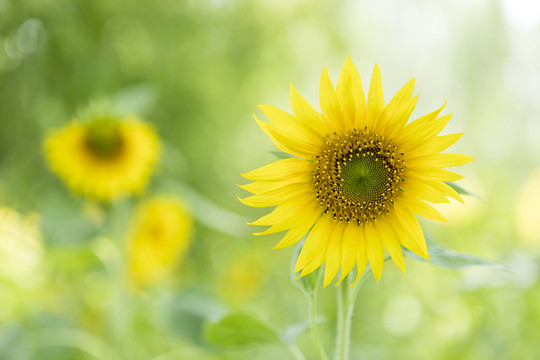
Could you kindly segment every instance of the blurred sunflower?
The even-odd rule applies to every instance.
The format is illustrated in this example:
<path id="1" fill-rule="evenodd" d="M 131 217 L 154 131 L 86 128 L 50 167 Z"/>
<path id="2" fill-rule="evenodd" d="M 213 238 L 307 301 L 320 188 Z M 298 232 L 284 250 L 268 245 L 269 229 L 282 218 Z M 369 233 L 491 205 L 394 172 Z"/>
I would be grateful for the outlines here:
<path id="1" fill-rule="evenodd" d="M 221 298 L 234 305 L 239 305 L 247 302 L 257 295 L 264 283 L 267 273 L 267 262 L 260 256 L 251 249 L 244 253 L 236 254 L 220 273 L 220 275 L 217 279 L 217 286 Z"/>
<path id="2" fill-rule="evenodd" d="M 71 190 L 88 198 L 108 202 L 122 196 L 138 193 L 144 189 L 160 155 L 161 149 L 160 142 L 151 125 L 133 117 L 98 116 L 85 121 L 74 120 L 69 124 L 51 133 L 46 139 L 44 144 L 46 157 L 53 172 L 57 174 L 67 185 Z"/>
<path id="3" fill-rule="evenodd" d="M 130 224 L 127 242 L 127 268 L 128 276 L 134 286 L 143 287 L 160 282 L 169 274 L 172 267 L 183 258 L 189 246 L 193 223 L 191 216 L 184 205 L 176 198 L 162 195 L 150 198 L 144 201 L 137 206 Z"/>
<path id="4" fill-rule="evenodd" d="M 380 280 L 384 259 L 384 246 L 397 266 L 405 273 L 402 245 L 424 258 L 429 259 L 425 239 L 415 214 L 438 221 L 447 221 L 427 201 L 434 203 L 447 202 L 449 197 L 462 201 L 460 195 L 444 182 L 456 181 L 463 177 L 442 168 L 469 163 L 473 158 L 462 154 L 440 153 L 461 138 L 461 133 L 438 136 L 450 119 L 451 115 L 438 117 L 443 107 L 407 124 L 419 96 L 412 97 L 414 80 L 410 81 L 385 105 L 379 67 L 375 65 L 367 98 L 364 94 L 359 74 L 349 57 L 343 67 L 335 90 L 327 71 L 323 69 L 320 83 L 319 98 L 322 114 L 318 112 L 291 87 L 291 103 L 294 115 L 268 105 L 259 106 L 272 123 L 255 120 L 279 149 L 293 156 L 267 165 L 242 175 L 253 182 L 240 187 L 254 194 L 240 201 L 252 207 L 278 206 L 270 213 L 251 224 L 271 227 L 260 234 L 269 234 L 289 230 L 276 248 L 282 248 L 295 243 L 309 232 L 298 258 L 295 271 L 302 271 L 300 277 L 309 274 L 325 263 L 324 286 L 329 284 L 341 268 L 341 281 L 356 266 L 359 279 L 369 261 L 376 279 Z"/>

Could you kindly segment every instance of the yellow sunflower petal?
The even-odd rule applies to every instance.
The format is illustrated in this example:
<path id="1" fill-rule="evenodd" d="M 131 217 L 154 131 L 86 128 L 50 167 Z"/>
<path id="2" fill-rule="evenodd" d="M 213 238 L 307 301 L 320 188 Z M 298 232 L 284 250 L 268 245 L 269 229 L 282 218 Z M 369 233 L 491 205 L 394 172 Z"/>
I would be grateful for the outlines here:
<path id="1" fill-rule="evenodd" d="M 449 221 L 444 217 L 436 210 L 430 205 L 423 201 L 419 199 L 411 193 L 406 193 L 402 194 L 403 203 L 414 212 L 419 215 L 432 220 L 445 222 Z"/>
<path id="2" fill-rule="evenodd" d="M 309 174 L 303 173 L 297 173 L 299 174 L 294 174 L 282 181 L 258 181 L 247 184 L 237 186 L 253 194 L 259 194 L 273 190 L 290 184 L 299 183 L 307 183 L 311 181 Z"/>
<path id="3" fill-rule="evenodd" d="M 269 105 L 259 105 L 259 107 L 268 118 L 276 127 L 280 133 L 282 133 L 284 137 L 295 139 L 295 138 L 307 143 L 309 143 L 319 148 L 324 142 L 324 140 L 320 133 L 313 131 L 309 128 L 298 122 L 294 116 L 284 111 Z"/>
<path id="4" fill-rule="evenodd" d="M 277 221 L 270 225 L 263 225 L 266 226 L 271 226 L 263 232 L 253 233 L 253 235 L 257 236 L 273 234 L 277 233 L 293 228 L 295 224 L 299 223 L 300 224 L 306 221 L 311 221 L 307 218 L 304 218 L 304 212 L 317 213 L 320 217 L 320 209 L 312 206 L 310 207 L 311 204 L 306 204 L 305 208 L 301 208 L 302 212 L 297 211 L 293 213 L 289 213 L 289 216 L 283 217 L 281 221 Z M 293 232 L 286 238 L 290 238 L 295 233 Z M 251 225 L 261 225 L 259 224 L 251 223 Z M 316 215 L 315 218 L 319 218 Z M 268 215 L 273 215 L 272 213 Z"/>
<path id="5" fill-rule="evenodd" d="M 348 128 L 344 118 L 342 110 L 340 106 L 336 92 L 332 84 L 326 68 L 323 68 L 320 81 L 319 96 L 319 101 L 322 113 L 331 123 L 336 124 L 337 128 L 340 132 L 346 131 Z"/>
<path id="6" fill-rule="evenodd" d="M 375 222 L 367 222 L 364 227 L 365 234 L 364 232 L 366 247 L 366 252 L 374 275 L 378 283 L 380 279 L 382 272 L 384 260 L 384 253 L 381 240 L 376 229 L 376 226 L 380 226 Z"/>
<path id="7" fill-rule="evenodd" d="M 421 181 L 410 179 L 402 185 L 402 191 L 409 193 L 414 193 L 418 198 L 434 203 L 449 203 L 449 201 L 444 194 L 432 187 L 427 181 Z"/>
<path id="8" fill-rule="evenodd" d="M 411 99 L 414 87 L 414 79 L 412 79 L 396 94 L 384 109 L 381 115 L 381 123 L 381 127 L 386 135 L 391 138 L 395 136 L 406 124 L 417 103 L 418 96 Z"/>
<path id="9" fill-rule="evenodd" d="M 324 287 L 326 287 L 334 278 L 339 270 L 341 263 L 341 254 L 343 237 L 343 233 L 345 229 L 346 224 L 340 221 L 335 227 L 330 238 L 328 239 L 328 243 L 326 257 L 326 261 L 324 279 Z"/>
<path id="10" fill-rule="evenodd" d="M 450 182 L 459 180 L 463 178 L 463 176 L 449 171 L 444 169 L 429 167 L 408 167 L 405 172 L 407 177 L 423 180 L 430 181 L 435 181 Z"/>
<path id="11" fill-rule="evenodd" d="M 283 180 L 293 175 L 309 173 L 313 167 L 312 163 L 301 159 L 293 158 L 288 158 L 276 161 L 247 173 L 241 174 L 244 178 L 254 181 L 264 180 L 269 181 L 278 181 Z"/>
<path id="12" fill-rule="evenodd" d="M 368 114 L 366 124 L 368 128 L 377 128 L 379 124 L 378 125 L 378 120 L 379 116 L 383 110 L 385 105 L 384 100 L 384 96 L 382 84 L 381 74 L 379 66 L 375 64 L 372 75 L 369 90 L 367 104 L 367 108 Z"/>
<path id="13" fill-rule="evenodd" d="M 349 128 L 364 128 L 360 125 L 365 125 L 366 107 L 367 107 L 360 76 L 355 66 L 349 56 L 346 60 L 341 72 L 336 88 L 336 92 L 345 118 L 345 122 Z"/>
<path id="14" fill-rule="evenodd" d="M 325 117 L 318 112 L 301 96 L 291 84 L 290 87 L 290 100 L 293 111 L 297 118 L 301 121 L 304 126 L 308 127 L 322 136 L 324 136 L 333 131 L 334 127 L 332 125 Z"/>
<path id="15" fill-rule="evenodd" d="M 327 244 L 325 244 L 324 251 L 316 254 L 313 258 L 310 263 L 307 264 L 305 268 L 303 268 L 298 278 L 308 275 L 312 273 L 316 270 L 320 268 L 326 259 L 326 248 Z"/>
<path id="16" fill-rule="evenodd" d="M 396 201 L 393 210 L 395 212 L 395 216 L 390 216 L 389 218 L 397 233 L 400 234 L 400 241 L 404 246 L 418 255 L 427 259 L 429 259 L 425 238 L 417 219 L 411 211 L 402 205 L 400 201 Z"/>
<path id="17" fill-rule="evenodd" d="M 464 201 L 460 195 L 453 188 L 448 185 L 444 183 L 432 181 L 426 181 L 427 184 L 435 189 L 445 196 L 452 198 L 462 203 L 463 204 L 465 204 Z"/>
<path id="18" fill-rule="evenodd" d="M 292 184 L 260 194 L 256 194 L 243 199 L 237 198 L 244 204 L 253 207 L 265 207 L 274 206 L 286 201 L 296 195 L 300 193 L 304 193 L 308 194 L 312 192 L 308 184 Z"/>
<path id="19" fill-rule="evenodd" d="M 257 220 L 250 223 L 248 225 L 265 226 L 269 226 L 283 224 L 286 226 L 290 224 L 290 215 L 293 214 L 299 213 L 313 203 L 312 195 L 301 193 L 278 205 L 271 213 L 270 213 L 261 217 Z M 263 233 L 257 233 L 253 235 L 259 235 Z"/>
<path id="20" fill-rule="evenodd" d="M 272 124 L 258 120 L 254 114 L 254 116 L 258 124 L 261 128 L 272 140 L 276 146 L 281 150 L 288 153 L 302 158 L 309 159 L 313 158 L 314 156 L 318 154 L 319 149 L 313 144 L 297 137 L 292 137 L 291 134 L 284 134 L 279 132 Z"/>
<path id="21" fill-rule="evenodd" d="M 331 217 L 327 214 L 323 214 L 314 226 L 308 235 L 298 257 L 295 268 L 295 273 L 305 268 L 314 263 L 314 258 L 320 254 L 326 254 L 326 247 L 330 236 L 336 224 L 335 222 L 331 221 Z M 321 265 L 319 264 L 313 271 Z"/>
<path id="22" fill-rule="evenodd" d="M 413 122 L 405 127 L 403 131 L 396 136 L 396 142 L 402 144 L 404 151 L 410 150 L 419 147 L 433 137 L 439 134 L 447 125 L 452 115 L 448 114 L 434 120 L 417 123 Z M 421 120 L 419 119 L 414 121 Z"/>
<path id="23" fill-rule="evenodd" d="M 351 222 L 346 225 L 343 235 L 342 249 L 341 253 L 342 259 L 341 267 L 342 265 L 341 276 L 337 284 L 339 284 L 352 270 L 356 262 L 357 256 L 357 249 L 359 245 L 359 241 L 363 241 L 363 228 L 355 223 Z"/>
<path id="24" fill-rule="evenodd" d="M 280 249 L 291 245 L 295 243 L 301 239 L 312 227 L 315 223 L 320 217 L 322 213 L 322 209 L 315 203 L 316 207 L 312 207 L 307 209 L 301 213 L 301 216 L 298 216 L 294 224 L 284 237 L 273 249 Z"/>
<path id="25" fill-rule="evenodd" d="M 418 155 L 420 156 L 438 153 L 445 150 L 452 145 L 462 137 L 463 133 L 456 133 L 445 135 L 432 137 L 432 138 L 420 146 L 416 148 L 411 151 L 411 156 Z"/>
<path id="26" fill-rule="evenodd" d="M 475 159 L 467 155 L 462 154 L 448 153 L 439 153 L 437 154 L 427 155 L 423 156 L 419 156 L 407 159 L 407 163 L 409 167 L 417 166 L 426 167 L 441 167 L 439 168 L 460 166 L 469 163 Z"/>
<path id="27" fill-rule="evenodd" d="M 405 148 L 408 149 L 421 146 L 424 143 L 429 140 L 430 134 L 434 131 L 430 131 L 433 127 L 436 130 L 441 127 L 437 134 L 445 127 L 450 118 L 449 116 L 446 118 L 442 117 L 437 120 L 437 117 L 446 105 L 446 100 L 443 105 L 438 109 L 419 118 L 406 125 L 396 136 L 394 140 Z M 441 123 L 440 119 L 444 119 Z"/>
<path id="28" fill-rule="evenodd" d="M 392 259 L 401 271 L 405 274 L 405 268 L 404 259 L 400 243 L 391 225 L 390 225 L 385 222 L 380 222 L 376 228 L 377 232 L 380 239 L 381 239 L 384 246 L 390 255 Z"/>
<path id="29" fill-rule="evenodd" d="M 367 259 L 367 255 L 364 225 L 360 225 L 359 228 L 358 234 L 356 258 L 357 274 L 356 278 L 352 284 L 351 283 L 351 288 L 360 279 L 364 272 L 367 265 L 368 257 Z"/>

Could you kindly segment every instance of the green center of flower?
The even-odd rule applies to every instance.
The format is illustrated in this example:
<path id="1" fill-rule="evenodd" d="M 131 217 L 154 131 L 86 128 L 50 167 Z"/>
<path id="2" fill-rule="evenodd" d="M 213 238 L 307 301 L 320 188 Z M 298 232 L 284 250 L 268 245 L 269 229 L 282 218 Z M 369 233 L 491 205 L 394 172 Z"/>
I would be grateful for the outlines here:
<path id="1" fill-rule="evenodd" d="M 367 155 L 365 152 L 360 156 L 353 157 L 352 161 L 345 161 L 341 169 L 342 187 L 342 192 L 344 197 L 354 203 L 368 201 L 370 202 L 383 200 L 383 198 L 387 189 L 386 185 L 391 178 L 390 170 L 379 157 Z"/>
<path id="2" fill-rule="evenodd" d="M 120 128 L 120 123 L 114 119 L 106 118 L 101 118 L 93 121 L 87 125 L 86 134 L 86 145 L 93 155 L 102 159 L 108 159 L 116 157 L 121 151 L 123 147 L 123 140 Z"/>
<path id="3" fill-rule="evenodd" d="M 403 156 L 392 142 L 375 133 L 371 133 L 367 129 L 361 132 L 356 130 L 345 136 L 335 135 L 327 141 L 325 149 L 315 159 L 315 169 L 313 175 L 313 182 L 317 197 L 322 207 L 328 212 L 332 214 L 335 220 L 362 223 L 375 220 L 380 216 L 388 213 L 399 190 L 405 166 Z"/>

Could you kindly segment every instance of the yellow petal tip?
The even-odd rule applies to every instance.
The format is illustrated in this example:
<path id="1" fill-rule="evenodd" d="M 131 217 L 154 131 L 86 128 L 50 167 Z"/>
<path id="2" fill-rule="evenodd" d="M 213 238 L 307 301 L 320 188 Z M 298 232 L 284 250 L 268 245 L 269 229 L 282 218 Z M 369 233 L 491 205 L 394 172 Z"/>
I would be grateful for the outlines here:
<path id="1" fill-rule="evenodd" d="M 272 248 L 275 250 L 277 250 L 282 249 L 290 245 L 284 245 L 280 243 L 277 244 L 277 245 Z"/>
<path id="2" fill-rule="evenodd" d="M 247 191 L 245 188 L 245 186 L 249 185 L 247 184 L 235 184 L 236 186 L 242 189 Z M 242 174 L 241 173 L 241 177 L 242 175 L 245 179 L 244 174 Z"/>

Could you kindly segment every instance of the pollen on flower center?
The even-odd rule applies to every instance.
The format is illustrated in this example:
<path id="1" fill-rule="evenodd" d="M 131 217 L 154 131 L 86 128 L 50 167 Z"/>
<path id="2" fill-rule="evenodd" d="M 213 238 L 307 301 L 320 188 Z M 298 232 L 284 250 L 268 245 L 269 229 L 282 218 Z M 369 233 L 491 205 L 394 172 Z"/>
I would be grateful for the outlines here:
<path id="1" fill-rule="evenodd" d="M 119 154 L 123 147 L 123 140 L 120 131 L 118 122 L 111 119 L 101 119 L 95 120 L 87 125 L 85 144 L 92 154 L 97 157 L 103 159 L 108 159 L 113 158 Z"/>
<path id="2" fill-rule="evenodd" d="M 355 130 L 344 136 L 335 134 L 328 140 L 324 149 L 315 159 L 315 169 L 313 175 L 313 183 L 320 205 L 338 221 L 354 221 L 360 224 L 369 221 L 376 220 L 379 216 L 388 213 L 399 190 L 404 168 L 403 154 L 398 152 L 397 146 L 387 139 L 366 129 L 362 132 Z"/>

